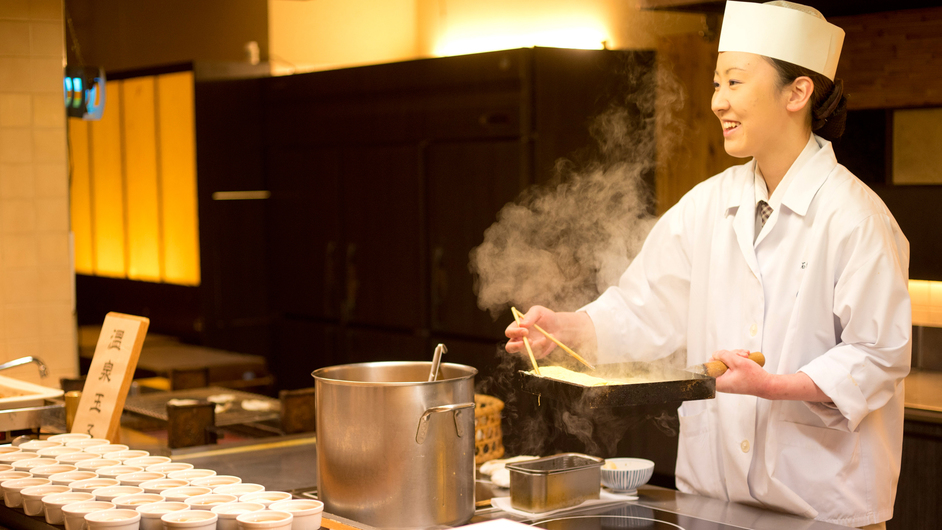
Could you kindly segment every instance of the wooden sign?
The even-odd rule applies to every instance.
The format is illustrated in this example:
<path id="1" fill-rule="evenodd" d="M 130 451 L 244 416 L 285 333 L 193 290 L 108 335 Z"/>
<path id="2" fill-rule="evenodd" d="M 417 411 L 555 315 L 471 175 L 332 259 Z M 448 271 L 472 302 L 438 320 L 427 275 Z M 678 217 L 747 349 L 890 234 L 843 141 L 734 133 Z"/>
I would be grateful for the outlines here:
<path id="1" fill-rule="evenodd" d="M 149 324 L 149 318 L 111 312 L 106 315 L 72 426 L 71 431 L 85 433 L 97 438 L 105 438 L 116 443 L 120 426 L 120 419 L 129 388 L 131 384 Z"/>

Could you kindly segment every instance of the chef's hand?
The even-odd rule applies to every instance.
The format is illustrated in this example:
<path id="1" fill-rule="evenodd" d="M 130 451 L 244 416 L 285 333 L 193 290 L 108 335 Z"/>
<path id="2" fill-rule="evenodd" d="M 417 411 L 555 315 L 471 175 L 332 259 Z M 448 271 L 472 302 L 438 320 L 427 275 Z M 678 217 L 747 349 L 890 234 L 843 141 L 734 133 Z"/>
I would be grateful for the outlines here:
<path id="1" fill-rule="evenodd" d="M 713 358 L 724 362 L 728 367 L 728 371 L 716 379 L 716 390 L 720 392 L 754 395 L 768 400 L 788 400 L 833 403 L 832 399 L 821 390 L 808 375 L 801 371 L 791 374 L 772 374 L 748 358 L 749 352 L 744 350 L 721 351 L 714 352 Z"/>
<path id="2" fill-rule="evenodd" d="M 765 392 L 772 375 L 761 366 L 748 358 L 750 352 L 746 350 L 721 350 L 713 353 L 712 358 L 723 362 L 728 367 L 727 371 L 716 379 L 716 391 L 728 393 L 762 396 Z"/>
<path id="3" fill-rule="evenodd" d="M 508 326 L 505 333 L 509 340 L 505 347 L 507 352 L 527 354 L 522 338 L 527 337 L 536 358 L 543 358 L 557 346 L 532 326 L 538 325 L 544 330 L 591 362 L 595 359 L 596 344 L 594 324 L 586 312 L 556 312 L 541 306 L 532 306 L 517 325 L 516 320 Z"/>

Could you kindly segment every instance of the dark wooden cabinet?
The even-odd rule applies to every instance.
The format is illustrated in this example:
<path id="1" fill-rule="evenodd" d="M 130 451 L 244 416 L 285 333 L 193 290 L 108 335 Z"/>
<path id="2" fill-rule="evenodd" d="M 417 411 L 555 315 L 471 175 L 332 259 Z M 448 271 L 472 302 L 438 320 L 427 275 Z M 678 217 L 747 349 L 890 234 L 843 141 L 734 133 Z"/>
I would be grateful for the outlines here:
<path id="1" fill-rule="evenodd" d="M 432 332 L 470 337 L 497 338 L 512 318 L 508 310 L 499 321 L 477 307 L 473 278 L 469 268 L 469 255 L 472 249 L 483 242 L 484 232 L 495 220 L 495 213 L 519 194 L 521 169 L 528 145 L 516 139 L 472 142 L 441 142 L 430 145 L 426 150 L 425 165 L 428 188 L 429 273 L 430 297 L 430 327 Z"/>
<path id="2" fill-rule="evenodd" d="M 206 345 L 237 352 L 266 355 L 271 351 L 271 312 L 268 257 L 270 231 L 267 225 L 267 202 L 261 195 L 233 195 L 228 192 L 258 192 L 268 190 L 262 154 L 262 110 L 260 104 L 261 79 L 202 81 L 198 79 L 195 85 L 195 110 L 197 157 L 201 283 L 200 290 L 202 321 L 201 340 Z"/>
<path id="3" fill-rule="evenodd" d="M 653 69 L 653 52 L 571 50 L 535 48 L 379 65 L 272 78 L 205 83 L 197 85 L 200 217 L 204 283 L 204 341 L 213 346 L 268 355 L 281 388 L 306 384 L 311 367 L 331 363 L 410 359 L 427 360 L 437 342 L 453 345 L 448 361 L 476 365 L 485 377 L 500 362 L 495 353 L 511 317 L 508 311 L 494 316 L 478 308 L 469 256 L 503 207 L 530 185 L 550 181 L 557 158 L 592 153 L 590 119 L 636 89 L 637 72 Z M 217 200 L 216 192 L 244 190 L 271 193 L 257 200 Z"/>
<path id="4" fill-rule="evenodd" d="M 338 325 L 298 318 L 284 317 L 279 319 L 273 324 L 272 351 L 268 358 L 270 372 L 277 375 L 277 385 L 280 390 L 312 387 L 315 383 L 310 373 L 319 368 L 344 363 L 343 350 L 343 333 Z"/>
<path id="5" fill-rule="evenodd" d="M 342 216 L 345 233 L 345 256 L 346 292 L 344 307 L 347 321 L 352 324 L 407 330 L 426 329 L 423 245 L 424 239 L 423 204 L 424 196 L 420 171 L 420 150 L 413 144 L 352 147 L 344 150 L 341 171 L 343 191 Z"/>
<path id="6" fill-rule="evenodd" d="M 942 506 L 939 502 L 939 492 L 942 486 L 942 424 L 910 420 L 905 420 L 904 425 L 904 435 L 900 477 L 894 509 L 894 516 L 887 524 L 887 530 L 926 530 L 939 528 L 942 523 Z"/>
<path id="7" fill-rule="evenodd" d="M 348 327 L 344 332 L 344 345 L 346 359 L 350 362 L 411 361 L 427 361 L 431 359 L 433 350 L 427 348 L 427 341 L 425 337 L 406 333 L 385 331 L 366 328 Z"/>
<path id="8" fill-rule="evenodd" d="M 341 208 L 340 199 L 340 153 L 336 149 L 299 146 L 273 147 L 267 154 L 266 169 L 269 175 L 278 175 L 270 183 L 269 247 L 272 266 L 271 285 L 271 298 L 273 307 L 286 316 L 336 321 L 340 316 L 340 304 L 343 297 Z"/>

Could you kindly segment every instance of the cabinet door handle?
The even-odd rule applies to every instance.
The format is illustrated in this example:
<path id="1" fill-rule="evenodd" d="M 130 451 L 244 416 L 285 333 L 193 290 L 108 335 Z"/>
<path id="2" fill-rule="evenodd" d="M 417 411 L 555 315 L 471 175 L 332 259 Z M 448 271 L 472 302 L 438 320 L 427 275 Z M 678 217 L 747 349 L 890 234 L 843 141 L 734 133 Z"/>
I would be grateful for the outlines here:
<path id="1" fill-rule="evenodd" d="M 249 191 L 217 191 L 212 193 L 212 199 L 215 201 L 246 200 L 262 200 L 269 199 L 271 195 L 270 191 L 266 190 L 251 190 Z"/>

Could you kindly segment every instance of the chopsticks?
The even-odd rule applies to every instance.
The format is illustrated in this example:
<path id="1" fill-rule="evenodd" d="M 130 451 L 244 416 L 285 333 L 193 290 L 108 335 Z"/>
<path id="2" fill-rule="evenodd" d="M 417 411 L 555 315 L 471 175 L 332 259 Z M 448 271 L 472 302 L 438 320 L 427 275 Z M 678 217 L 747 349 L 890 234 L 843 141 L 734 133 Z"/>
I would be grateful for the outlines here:
<path id="1" fill-rule="evenodd" d="M 535 374 L 539 376 L 540 375 L 539 368 L 527 337 L 523 337 L 523 341 L 525 345 L 527 351 Z M 516 323 L 520 326 L 520 320 L 521 314 L 514 308 L 516 307 L 511 307 Z"/>
<path id="2" fill-rule="evenodd" d="M 546 336 L 550 340 L 573 357 L 591 370 L 595 370 L 595 367 L 588 362 L 574 351 L 558 340 L 553 335 L 546 331 L 537 324 L 533 324 L 533 327 Z M 524 316 L 514 307 L 510 307 L 519 326 L 520 323 L 520 319 Z M 532 359 L 533 359 L 533 355 L 526 337 L 524 337 L 525 344 Z M 536 372 L 538 376 L 540 374 Z"/>

